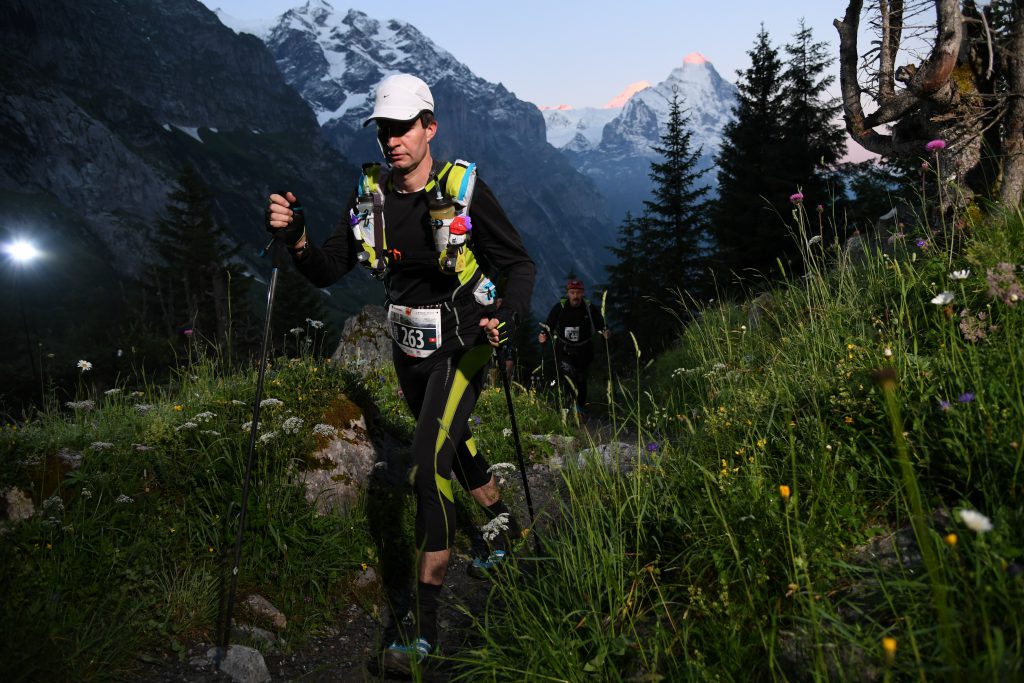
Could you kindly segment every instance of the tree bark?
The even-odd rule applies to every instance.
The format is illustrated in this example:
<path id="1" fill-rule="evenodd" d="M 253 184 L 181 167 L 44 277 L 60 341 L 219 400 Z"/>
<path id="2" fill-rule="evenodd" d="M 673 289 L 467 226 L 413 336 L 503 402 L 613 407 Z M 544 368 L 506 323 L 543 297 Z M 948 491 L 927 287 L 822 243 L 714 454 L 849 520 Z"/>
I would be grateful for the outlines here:
<path id="1" fill-rule="evenodd" d="M 1013 10 L 1010 47 L 1007 66 L 1008 95 L 1006 120 L 1004 126 L 1004 143 L 1003 152 L 1005 157 L 1002 181 L 1000 185 L 998 199 L 1004 206 L 1019 206 L 1024 200 L 1024 0 L 1015 0 Z"/>

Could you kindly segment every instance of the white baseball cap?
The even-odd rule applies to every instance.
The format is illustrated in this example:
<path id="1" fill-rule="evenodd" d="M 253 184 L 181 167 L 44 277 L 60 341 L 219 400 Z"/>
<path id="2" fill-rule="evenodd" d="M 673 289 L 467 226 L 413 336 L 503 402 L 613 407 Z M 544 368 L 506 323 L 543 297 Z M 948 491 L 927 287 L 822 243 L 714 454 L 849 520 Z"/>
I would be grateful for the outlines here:
<path id="1" fill-rule="evenodd" d="M 364 122 L 364 127 L 374 120 L 380 118 L 401 121 L 408 121 L 413 119 L 425 110 L 434 111 L 434 101 L 428 85 L 419 78 L 409 74 L 396 74 L 387 77 L 379 83 L 376 92 L 374 109 L 372 113 Z"/>

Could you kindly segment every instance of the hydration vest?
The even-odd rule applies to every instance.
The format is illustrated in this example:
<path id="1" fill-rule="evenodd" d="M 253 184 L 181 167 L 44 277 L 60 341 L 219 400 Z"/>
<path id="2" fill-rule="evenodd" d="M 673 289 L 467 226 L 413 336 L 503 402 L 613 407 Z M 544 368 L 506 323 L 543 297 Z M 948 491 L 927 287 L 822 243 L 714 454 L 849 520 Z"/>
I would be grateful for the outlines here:
<path id="1" fill-rule="evenodd" d="M 444 163 L 439 173 L 433 173 L 424 189 L 430 199 L 431 225 L 437 256 L 437 265 L 442 272 L 457 275 L 461 286 L 473 281 L 480 268 L 471 249 L 471 224 L 469 213 L 476 177 L 476 164 L 462 160 Z M 357 207 L 350 212 L 350 226 L 357 245 L 362 249 L 356 259 L 378 279 L 383 278 L 390 264 L 401 260 L 402 256 L 398 250 L 389 248 L 383 210 L 385 193 L 389 180 L 387 172 L 380 163 L 367 163 L 362 166 L 362 172 L 357 189 Z M 444 205 L 445 217 L 435 210 L 440 203 Z"/>

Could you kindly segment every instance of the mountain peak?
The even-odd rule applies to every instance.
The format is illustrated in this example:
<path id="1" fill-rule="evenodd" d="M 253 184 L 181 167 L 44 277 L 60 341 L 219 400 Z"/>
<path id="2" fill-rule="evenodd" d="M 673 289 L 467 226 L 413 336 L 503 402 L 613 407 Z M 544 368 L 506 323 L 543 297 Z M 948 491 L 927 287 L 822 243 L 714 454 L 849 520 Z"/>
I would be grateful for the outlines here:
<path id="1" fill-rule="evenodd" d="M 625 87 L 622 92 L 603 106 L 604 109 L 615 109 L 622 108 L 629 99 L 635 94 L 640 91 L 651 86 L 649 82 L 645 80 L 641 80 L 630 84 Z"/>
<path id="2" fill-rule="evenodd" d="M 692 52 L 686 56 L 683 60 L 683 64 L 710 64 L 710 62 L 705 56 L 698 52 Z"/>

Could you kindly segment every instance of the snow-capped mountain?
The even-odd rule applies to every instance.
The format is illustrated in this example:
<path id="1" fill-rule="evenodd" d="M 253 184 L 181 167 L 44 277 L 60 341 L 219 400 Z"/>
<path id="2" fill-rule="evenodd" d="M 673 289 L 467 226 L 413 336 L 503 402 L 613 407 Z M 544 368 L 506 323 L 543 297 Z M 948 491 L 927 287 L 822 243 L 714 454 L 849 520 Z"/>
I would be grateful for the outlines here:
<path id="1" fill-rule="evenodd" d="M 609 217 L 603 197 L 565 156 L 546 142 L 544 118 L 534 105 L 520 100 L 502 85 L 485 81 L 410 24 L 396 20 L 380 21 L 358 11 L 339 12 L 323 0 L 312 0 L 285 13 L 261 37 L 270 49 L 286 81 L 310 104 L 330 142 L 349 159 L 368 161 L 380 159 L 373 126 L 363 128 L 363 120 L 371 113 L 373 90 L 385 76 L 400 72 L 415 74 L 431 85 L 439 127 L 431 148 L 436 158 L 462 158 L 477 162 L 481 178 L 491 185 L 538 264 L 536 310 L 546 310 L 552 298 L 563 291 L 565 274 L 572 269 L 592 283 L 602 282 L 610 256 L 605 247 L 614 241 L 614 222 Z M 343 192 L 357 179 L 338 178 Z"/>
<path id="2" fill-rule="evenodd" d="M 617 96 L 601 107 L 590 107 L 576 108 L 566 105 L 560 105 L 556 107 L 540 107 L 545 119 L 547 141 L 556 147 L 577 151 L 584 151 L 594 148 L 601 142 L 604 126 L 620 114 L 623 106 L 634 94 L 651 86 L 646 80 L 629 85 Z"/>
<path id="3" fill-rule="evenodd" d="M 605 195 L 617 219 L 627 210 L 637 214 L 642 210 L 642 202 L 649 197 L 649 165 L 659 157 L 653 150 L 665 132 L 672 98 L 678 96 L 681 105 L 689 116 L 693 137 L 690 143 L 703 149 L 701 166 L 711 168 L 713 157 L 720 147 L 723 128 L 731 119 L 736 97 L 736 86 L 722 79 L 711 63 L 698 53 L 692 53 L 663 81 L 654 86 L 637 90 L 620 109 L 547 110 L 543 112 L 548 125 L 547 139 L 571 158 L 576 168 L 593 179 L 599 189 Z M 609 118 L 602 126 L 598 112 Z M 715 181 L 709 173 L 704 179 L 711 185 Z M 567 131 L 574 127 L 572 136 Z M 600 125 L 600 134 L 595 130 Z"/>

